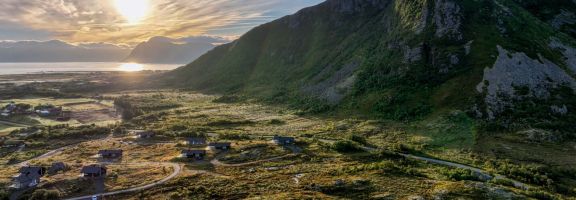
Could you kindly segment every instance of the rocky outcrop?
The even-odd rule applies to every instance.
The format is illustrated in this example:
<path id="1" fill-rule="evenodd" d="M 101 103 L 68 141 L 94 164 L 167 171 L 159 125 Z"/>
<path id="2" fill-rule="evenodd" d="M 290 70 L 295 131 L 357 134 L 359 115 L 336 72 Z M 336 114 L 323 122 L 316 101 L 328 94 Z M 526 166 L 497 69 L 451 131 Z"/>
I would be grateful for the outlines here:
<path id="1" fill-rule="evenodd" d="M 517 100 L 528 97 L 541 98 L 548 98 L 550 95 L 550 89 L 556 88 L 563 85 L 576 89 L 576 80 L 563 69 L 554 63 L 546 59 L 541 57 L 537 60 L 529 57 L 523 52 L 512 53 L 498 45 L 499 55 L 493 67 L 485 69 L 483 81 L 477 87 L 477 91 L 485 93 L 485 104 L 488 106 L 486 111 L 489 119 L 494 119 L 497 114 L 501 112 L 507 107 L 512 106 L 513 100 Z M 526 94 L 518 94 L 519 88 L 526 88 Z"/>
<path id="2" fill-rule="evenodd" d="M 459 40 L 463 40 L 463 35 L 460 30 L 462 23 L 462 18 L 461 7 L 456 3 L 449 0 L 435 0 L 434 17 L 434 22 L 436 29 L 435 36 L 440 38 L 445 37 L 452 39 Z"/>
<path id="3" fill-rule="evenodd" d="M 375 8 L 382 9 L 387 7 L 392 1 L 393 0 L 330 0 L 326 2 L 328 3 L 330 8 L 335 11 L 341 13 L 351 13 L 360 12 L 366 9 L 367 8 Z"/>
<path id="4" fill-rule="evenodd" d="M 355 70 L 359 67 L 359 63 L 354 62 L 344 66 L 340 69 L 335 72 L 330 72 L 334 69 L 331 67 L 327 67 L 313 78 L 312 79 L 316 84 L 304 87 L 302 91 L 307 94 L 325 100 L 331 104 L 337 104 L 346 96 L 356 80 L 356 76 L 354 74 Z M 331 76 L 327 78 L 326 77 L 329 73 Z"/>
<path id="5" fill-rule="evenodd" d="M 553 27 L 558 30 L 562 28 L 562 26 L 566 25 L 567 24 L 576 24 L 576 14 L 573 14 L 575 13 L 564 10 L 562 10 L 560 14 L 557 15 L 549 22 L 552 26 Z"/>
<path id="6" fill-rule="evenodd" d="M 562 141 L 562 137 L 549 131 L 538 129 L 529 129 L 531 130 L 527 130 L 518 132 L 518 134 L 522 135 L 523 136 L 528 140 L 532 142 L 536 142 L 540 143 L 545 142 L 558 142 Z"/>
<path id="7" fill-rule="evenodd" d="M 576 49 L 570 46 L 566 45 L 554 37 L 549 44 L 550 47 L 557 50 L 561 51 L 564 57 L 566 66 L 572 71 L 572 74 L 576 75 Z"/>

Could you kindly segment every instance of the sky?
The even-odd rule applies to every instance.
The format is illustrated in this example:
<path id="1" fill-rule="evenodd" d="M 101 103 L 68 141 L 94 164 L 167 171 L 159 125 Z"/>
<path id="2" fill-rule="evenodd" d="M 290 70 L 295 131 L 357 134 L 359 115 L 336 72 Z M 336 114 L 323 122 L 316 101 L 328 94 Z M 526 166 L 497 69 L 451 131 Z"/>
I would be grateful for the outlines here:
<path id="1" fill-rule="evenodd" d="M 176 38 L 203 35 L 228 37 L 232 38 L 237 37 L 256 26 L 295 12 L 303 8 L 320 3 L 324 0 L 0 0 L 0 40 L 12 40 L 16 41 L 25 40 L 60 40 L 72 43 L 99 42 L 122 44 L 133 44 L 144 41 L 155 36 L 163 36 Z"/>

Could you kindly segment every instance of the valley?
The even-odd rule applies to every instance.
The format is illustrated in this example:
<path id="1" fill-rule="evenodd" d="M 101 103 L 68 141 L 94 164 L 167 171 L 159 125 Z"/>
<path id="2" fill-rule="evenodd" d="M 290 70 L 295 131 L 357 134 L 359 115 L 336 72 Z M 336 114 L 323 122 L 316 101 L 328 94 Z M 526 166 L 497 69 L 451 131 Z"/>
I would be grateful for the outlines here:
<path id="1" fill-rule="evenodd" d="M 147 200 L 216 199 L 286 199 L 469 200 L 576 200 L 576 0 L 312 0 L 160 1 L 94 0 L 50 2 L 31 0 L 1 2 L 0 11 L 0 194 L 0 200 L 95 200 L 110 199 Z M 106 63 L 111 61 L 135 63 Z"/>
<path id="2" fill-rule="evenodd" d="M 19 197 L 25 199 L 41 192 L 56 193 L 61 198 L 89 199 L 92 195 L 105 194 L 108 199 L 177 199 L 197 197 L 206 198 L 321 198 L 325 199 L 356 198 L 374 199 L 387 198 L 401 199 L 428 198 L 464 198 L 478 195 L 484 198 L 539 198 L 543 195 L 553 198 L 570 198 L 570 191 L 560 195 L 549 187 L 573 187 L 570 177 L 554 178 L 556 170 L 568 172 L 576 167 L 573 156 L 576 152 L 575 144 L 533 143 L 525 136 L 514 134 L 484 135 L 473 127 L 474 121 L 461 112 L 455 111 L 446 116 L 432 116 L 422 120 L 405 122 L 308 114 L 292 107 L 268 104 L 257 100 L 205 94 L 189 91 L 169 89 L 137 89 L 118 91 L 114 88 L 107 92 L 98 91 L 98 95 L 86 90 L 81 93 L 73 93 L 74 98 L 44 97 L 35 94 L 2 101 L 28 103 L 49 102 L 55 105 L 69 105 L 73 118 L 64 127 L 60 121 L 36 120 L 40 131 L 36 134 L 24 135 L 13 132 L 6 133 L 4 141 L 21 141 L 26 146 L 9 151 L 2 149 L 2 174 L 14 174 L 24 165 L 49 167 L 53 162 L 64 162 L 68 167 L 65 171 L 45 175 L 34 189 L 22 192 Z M 104 107 L 116 108 L 123 121 L 89 120 L 86 125 L 73 117 L 88 112 L 98 116 L 97 111 Z M 79 176 L 82 168 L 91 164 L 101 164 L 107 167 L 107 175 L 99 180 Z M 96 155 L 102 149 L 122 149 L 122 157 L 117 160 L 104 160 Z M 293 137 L 296 143 L 288 145 L 278 145 L 273 142 L 273 135 Z M 211 142 L 231 142 L 230 150 L 215 150 L 205 147 Z M 181 157 L 184 150 L 201 150 L 207 153 L 199 159 Z M 155 133 L 151 138 L 140 138 L 133 130 L 146 130 Z M 205 145 L 190 145 L 190 138 L 205 138 Z M 12 184 L 11 176 L 4 176 L 0 181 L 5 186 Z M 103 74 L 88 82 L 96 83 L 102 78 L 110 75 Z M 555 185 L 544 185 L 552 179 Z M 36 79 L 44 75 L 28 75 Z M 73 81 L 75 75 L 66 75 Z M 137 77 L 151 76 L 132 74 Z M 82 135 L 74 135 L 80 130 Z"/>

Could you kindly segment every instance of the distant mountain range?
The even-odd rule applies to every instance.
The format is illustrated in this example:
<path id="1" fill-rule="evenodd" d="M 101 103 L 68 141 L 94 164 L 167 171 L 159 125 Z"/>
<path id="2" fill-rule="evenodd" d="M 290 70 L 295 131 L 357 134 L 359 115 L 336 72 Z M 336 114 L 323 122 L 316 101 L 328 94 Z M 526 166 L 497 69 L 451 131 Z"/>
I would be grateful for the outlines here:
<path id="1" fill-rule="evenodd" d="M 131 48 L 127 46 L 122 46 L 104 43 L 90 43 L 74 45 L 58 40 L 52 40 L 50 41 L 0 41 L 0 62 L 115 62 L 120 61 L 130 54 Z"/>
<path id="2" fill-rule="evenodd" d="M 220 37 L 198 36 L 193 37 L 179 38 L 175 39 L 164 37 L 155 37 L 146 42 L 139 44 L 133 49 L 129 46 L 104 43 L 90 43 L 72 44 L 62 41 L 57 40 L 45 41 L 0 41 L 0 62 L 127 62 L 150 63 L 183 64 L 188 63 L 220 44 L 229 42 L 229 40 Z"/>
<path id="3" fill-rule="evenodd" d="M 164 37 L 155 37 L 146 42 L 141 43 L 135 47 L 131 53 L 125 60 L 126 62 L 149 63 L 183 64 L 190 63 L 202 55 L 220 44 L 230 42 L 229 40 L 217 37 L 198 36 L 196 37 L 181 38 L 175 39 Z"/>

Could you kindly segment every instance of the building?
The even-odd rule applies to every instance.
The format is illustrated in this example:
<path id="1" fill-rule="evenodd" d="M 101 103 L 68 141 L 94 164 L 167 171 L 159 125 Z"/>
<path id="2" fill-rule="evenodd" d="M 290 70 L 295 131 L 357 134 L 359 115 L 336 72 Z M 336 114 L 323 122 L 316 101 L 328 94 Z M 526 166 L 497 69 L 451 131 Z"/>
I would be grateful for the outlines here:
<path id="1" fill-rule="evenodd" d="M 59 117 L 58 116 L 56 120 L 59 121 L 69 121 L 71 119 L 72 113 L 71 111 L 62 111 Z"/>
<path id="2" fill-rule="evenodd" d="M 226 150 L 231 148 L 231 143 L 227 142 L 215 142 L 213 143 L 209 143 L 208 146 L 210 149 L 222 150 Z"/>
<path id="3" fill-rule="evenodd" d="M 130 133 L 135 135 L 139 138 L 151 138 L 155 136 L 155 133 L 153 131 L 143 130 L 133 130 L 129 132 L 132 132 Z"/>
<path id="4" fill-rule="evenodd" d="M 13 182 L 12 188 L 20 189 L 22 188 L 33 187 L 39 184 L 40 182 L 40 178 L 45 175 L 46 171 L 46 168 L 37 166 L 25 166 L 20 169 L 18 175 L 14 176 L 12 180 Z"/>
<path id="5" fill-rule="evenodd" d="M 293 137 L 276 136 L 274 136 L 273 141 L 277 144 L 281 145 L 292 144 L 295 142 L 295 138 Z"/>
<path id="6" fill-rule="evenodd" d="M 196 137 L 186 138 L 186 143 L 189 145 L 206 145 L 207 141 L 206 138 Z"/>
<path id="7" fill-rule="evenodd" d="M 59 107 L 47 106 L 39 110 L 36 110 L 36 113 L 41 116 L 43 117 L 56 116 L 60 116 L 62 112 L 62 107 Z"/>
<path id="8" fill-rule="evenodd" d="M 119 149 L 117 149 L 112 150 L 100 150 L 98 153 L 98 155 L 102 158 L 110 159 L 121 158 L 123 154 L 123 150 Z"/>
<path id="9" fill-rule="evenodd" d="M 106 176 L 107 170 L 107 169 L 105 166 L 97 164 L 93 164 L 93 165 L 84 166 L 81 170 L 83 177 L 89 177 L 93 178 Z"/>
<path id="10" fill-rule="evenodd" d="M 189 158 L 193 158 L 199 160 L 203 159 L 206 155 L 206 150 L 182 150 L 181 155 L 182 157 Z"/>
<path id="11" fill-rule="evenodd" d="M 54 174 L 59 172 L 60 171 L 65 171 L 67 168 L 66 164 L 62 162 L 54 162 L 48 170 L 48 172 Z"/>

